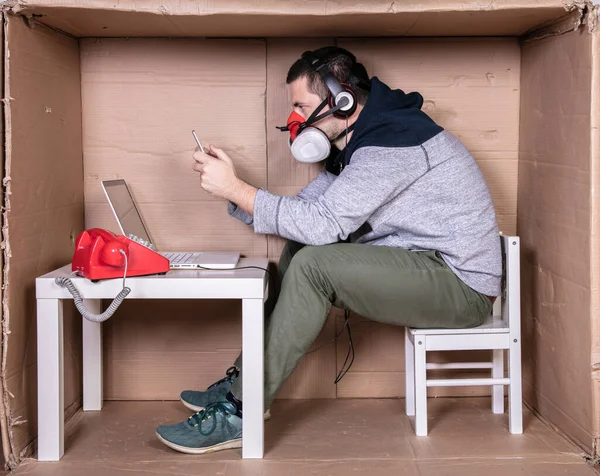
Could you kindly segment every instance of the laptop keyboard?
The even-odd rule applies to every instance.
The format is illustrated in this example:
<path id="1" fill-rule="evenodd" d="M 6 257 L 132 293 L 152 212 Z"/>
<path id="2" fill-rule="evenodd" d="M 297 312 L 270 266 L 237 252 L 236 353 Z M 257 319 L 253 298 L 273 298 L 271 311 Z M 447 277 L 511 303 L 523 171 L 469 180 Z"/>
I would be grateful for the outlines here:
<path id="1" fill-rule="evenodd" d="M 173 252 L 162 253 L 162 255 L 168 259 L 171 263 L 178 264 L 195 261 L 198 257 L 200 253 Z"/>

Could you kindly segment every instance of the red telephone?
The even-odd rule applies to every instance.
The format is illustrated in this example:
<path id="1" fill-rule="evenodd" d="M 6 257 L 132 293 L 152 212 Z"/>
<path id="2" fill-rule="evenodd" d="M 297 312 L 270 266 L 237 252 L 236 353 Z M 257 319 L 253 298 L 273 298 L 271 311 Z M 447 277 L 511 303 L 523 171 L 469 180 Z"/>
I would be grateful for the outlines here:
<path id="1" fill-rule="evenodd" d="M 82 232 L 77 238 L 75 245 L 75 250 L 72 262 L 72 271 L 77 271 L 79 275 L 91 280 L 97 280 L 123 277 L 126 264 L 127 266 L 126 277 L 159 274 L 164 274 L 170 270 L 169 260 L 151 249 L 122 235 L 118 235 L 106 230 L 95 228 Z"/>

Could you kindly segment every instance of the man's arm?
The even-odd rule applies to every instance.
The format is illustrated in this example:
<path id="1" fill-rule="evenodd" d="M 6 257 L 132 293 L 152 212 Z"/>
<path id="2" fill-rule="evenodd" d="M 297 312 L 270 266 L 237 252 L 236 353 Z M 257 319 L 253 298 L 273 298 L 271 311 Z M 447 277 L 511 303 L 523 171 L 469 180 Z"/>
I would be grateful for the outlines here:
<path id="1" fill-rule="evenodd" d="M 256 233 L 273 234 L 309 245 L 322 245 L 344 240 L 366 222 L 369 217 L 380 207 L 409 186 L 429 170 L 423 153 L 407 150 L 405 154 L 397 149 L 374 147 L 364 147 L 354 153 L 351 162 L 322 195 L 312 202 L 295 197 L 287 197 L 277 196 L 263 190 L 255 190 L 252 212 L 254 216 L 253 226 Z"/>
<path id="2" fill-rule="evenodd" d="M 336 178 L 337 176 L 324 170 L 322 170 L 309 184 L 298 192 L 296 196 L 297 198 L 309 201 L 315 201 L 319 196 L 323 195 Z"/>
<path id="3" fill-rule="evenodd" d="M 234 202 L 246 215 L 251 216 L 254 214 L 254 204 L 258 189 L 246 183 L 247 182 L 240 181 L 238 188 L 234 192 L 231 197 L 230 201 Z"/>
<path id="4" fill-rule="evenodd" d="M 247 212 L 242 208 L 235 203 L 230 200 L 228 203 L 228 214 L 233 217 L 241 221 L 247 225 L 253 225 L 253 215 Z M 253 210 L 253 205 L 252 208 Z"/>
<path id="5" fill-rule="evenodd" d="M 296 197 L 303 200 L 314 201 L 326 191 L 331 184 L 335 180 L 336 176 L 326 171 L 321 171 L 309 184 L 298 192 Z M 249 195 L 244 198 L 243 193 L 239 193 L 240 197 L 239 200 L 243 203 L 239 206 L 230 201 L 228 205 L 228 212 L 230 216 L 238 219 L 248 225 L 253 225 L 254 202 L 256 195 L 256 188 L 253 194 L 251 190 L 245 192 Z"/>
<path id="6" fill-rule="evenodd" d="M 210 155 L 197 151 L 194 155 L 195 164 L 193 168 L 201 174 L 200 184 L 204 190 L 216 196 L 227 199 L 236 204 L 249 215 L 253 215 L 254 232 L 265 234 L 273 234 L 302 243 L 312 245 L 322 245 L 344 240 L 366 222 L 375 211 L 409 186 L 429 170 L 425 154 L 417 147 L 407 148 L 363 147 L 354 152 L 351 162 L 322 195 L 312 202 L 296 197 L 277 196 L 251 186 L 238 179 L 232 160 L 221 150 L 210 146 Z"/>

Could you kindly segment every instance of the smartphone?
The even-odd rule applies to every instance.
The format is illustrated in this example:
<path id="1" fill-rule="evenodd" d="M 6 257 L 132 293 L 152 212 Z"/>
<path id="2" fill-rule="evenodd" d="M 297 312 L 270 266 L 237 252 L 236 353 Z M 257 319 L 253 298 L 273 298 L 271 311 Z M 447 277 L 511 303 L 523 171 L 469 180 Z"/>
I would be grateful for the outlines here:
<path id="1" fill-rule="evenodd" d="M 198 146 L 203 153 L 205 153 L 205 152 L 195 132 L 195 130 L 192 130 L 192 133 L 195 140 Z"/>

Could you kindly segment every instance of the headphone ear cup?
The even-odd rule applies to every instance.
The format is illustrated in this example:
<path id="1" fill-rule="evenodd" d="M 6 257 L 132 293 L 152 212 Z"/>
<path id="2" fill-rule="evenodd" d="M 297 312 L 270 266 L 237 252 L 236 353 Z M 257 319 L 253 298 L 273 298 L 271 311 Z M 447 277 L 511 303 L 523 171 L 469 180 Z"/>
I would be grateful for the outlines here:
<path id="1" fill-rule="evenodd" d="M 341 109 L 332 114 L 339 118 L 346 118 L 351 116 L 356 111 L 357 107 L 357 97 L 351 86 L 343 83 L 342 82 L 343 92 L 338 95 L 338 99 L 345 97 L 350 100 L 350 107 L 346 106 L 343 110 Z M 335 105 L 336 102 L 330 92 L 329 97 L 329 104 L 332 109 Z"/>
<path id="2" fill-rule="evenodd" d="M 333 109 L 335 106 L 335 100 L 330 91 L 328 94 L 328 104 L 331 109 Z M 338 111 L 332 114 L 336 117 L 339 117 L 338 114 L 341 111 Z"/>

